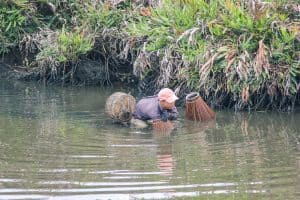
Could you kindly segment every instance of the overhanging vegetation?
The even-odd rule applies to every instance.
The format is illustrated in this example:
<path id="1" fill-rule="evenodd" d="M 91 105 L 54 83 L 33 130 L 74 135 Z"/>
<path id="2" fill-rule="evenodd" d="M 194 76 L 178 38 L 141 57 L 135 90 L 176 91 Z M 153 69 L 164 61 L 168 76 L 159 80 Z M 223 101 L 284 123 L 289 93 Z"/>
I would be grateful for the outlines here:
<path id="1" fill-rule="evenodd" d="M 85 60 L 99 61 L 102 65 L 96 69 L 102 72 L 98 74 L 103 77 L 100 84 L 108 84 L 113 80 L 127 80 L 133 74 L 140 80 L 139 86 L 143 93 L 153 93 L 156 89 L 168 86 L 174 88 L 183 97 L 189 91 L 199 91 L 204 99 L 216 107 L 228 107 L 238 109 L 269 109 L 292 110 L 299 100 L 300 46 L 300 4 L 293 0 L 264 1 L 245 0 L 241 1 L 233 0 L 199 0 L 129 1 L 115 0 L 100 2 L 95 0 L 84 2 L 77 0 L 60 1 L 52 0 L 38 0 L 34 2 L 25 0 L 11 1 L 6 0 L 1 2 L 0 16 L 1 26 L 0 39 L 1 43 L 0 52 L 7 55 L 11 49 L 18 48 L 23 54 L 22 60 L 27 69 L 38 69 L 40 78 L 44 77 L 48 80 L 52 80 L 56 77 L 65 82 L 71 81 L 80 61 Z"/>

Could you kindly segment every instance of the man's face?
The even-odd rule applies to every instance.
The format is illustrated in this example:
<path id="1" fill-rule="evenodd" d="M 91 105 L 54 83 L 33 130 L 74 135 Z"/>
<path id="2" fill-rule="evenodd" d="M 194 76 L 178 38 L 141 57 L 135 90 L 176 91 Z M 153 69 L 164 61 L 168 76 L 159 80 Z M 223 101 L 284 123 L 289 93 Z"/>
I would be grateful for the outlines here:
<path id="1" fill-rule="evenodd" d="M 160 100 L 160 106 L 164 109 L 173 109 L 171 108 L 175 107 L 175 101 L 171 103 L 168 102 L 164 100 Z"/>

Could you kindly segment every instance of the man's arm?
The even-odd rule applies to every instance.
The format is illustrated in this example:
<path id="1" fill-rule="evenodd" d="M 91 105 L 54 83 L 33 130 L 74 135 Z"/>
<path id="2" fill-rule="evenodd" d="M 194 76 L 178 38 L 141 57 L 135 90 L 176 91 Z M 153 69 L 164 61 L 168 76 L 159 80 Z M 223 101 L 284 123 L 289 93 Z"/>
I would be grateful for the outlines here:
<path id="1" fill-rule="evenodd" d="M 175 106 L 173 109 L 169 110 L 164 110 L 161 115 L 162 122 L 163 121 L 172 120 L 176 120 L 178 118 L 179 114 L 177 109 L 176 108 Z"/>
<path id="2" fill-rule="evenodd" d="M 175 107 L 169 112 L 169 116 L 168 119 L 171 120 L 175 120 L 179 117 L 179 113 L 176 107 Z"/>

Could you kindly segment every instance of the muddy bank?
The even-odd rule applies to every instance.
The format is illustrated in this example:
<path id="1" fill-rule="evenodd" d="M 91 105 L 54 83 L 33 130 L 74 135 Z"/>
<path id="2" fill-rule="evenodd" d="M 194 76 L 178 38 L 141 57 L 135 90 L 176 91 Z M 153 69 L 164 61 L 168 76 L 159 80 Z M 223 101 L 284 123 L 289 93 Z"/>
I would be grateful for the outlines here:
<path id="1" fill-rule="evenodd" d="M 137 76 L 133 74 L 133 66 L 129 62 L 124 65 L 111 67 L 107 67 L 103 61 L 99 60 L 82 60 L 75 64 L 77 65 L 70 67 L 64 66 L 55 68 L 47 67 L 48 68 L 37 67 L 30 69 L 20 65 L 20 61 L 16 59 L 12 63 L 12 57 L 4 59 L 7 62 L 0 62 L 0 78 L 5 79 L 27 81 L 33 81 L 47 85 L 84 86 L 94 85 L 99 86 L 117 85 L 122 84 L 123 86 L 135 88 L 136 92 L 140 96 L 144 96 L 151 95 L 157 92 L 159 89 L 156 84 L 159 78 L 159 70 L 154 70 L 149 73 L 140 81 Z M 204 91 L 200 91 L 201 95 L 210 106 L 215 109 L 220 109 L 229 108 L 238 111 L 243 110 L 247 111 L 254 110 L 273 110 L 288 111 L 299 110 L 300 104 L 300 95 L 292 96 L 285 96 L 281 94 L 271 98 L 266 91 L 255 95 L 252 99 L 254 104 L 252 107 L 237 99 L 233 94 L 223 93 L 214 94 L 212 90 L 210 94 Z M 186 95 L 191 91 L 186 84 L 182 84 L 180 90 L 181 91 L 176 90 L 180 98 L 178 102 L 178 106 L 184 106 L 185 102 L 184 100 Z M 152 56 L 152 65 L 158 64 L 158 59 L 156 56 Z"/>
<path id="2" fill-rule="evenodd" d="M 89 86 L 93 85 L 104 86 L 112 85 L 115 83 L 122 83 L 128 86 L 133 86 L 131 85 L 137 84 L 137 78 L 128 72 L 133 67 L 128 64 L 114 67 L 110 66 L 106 66 L 103 61 L 99 60 L 91 60 L 87 59 L 81 60 L 71 66 L 69 65 L 53 67 L 40 67 L 28 68 L 21 64 L 22 60 L 11 56 L 8 56 L 0 61 L 0 78 L 5 79 L 27 81 L 34 81 L 49 85 L 58 84 L 62 85 L 83 86 Z"/>

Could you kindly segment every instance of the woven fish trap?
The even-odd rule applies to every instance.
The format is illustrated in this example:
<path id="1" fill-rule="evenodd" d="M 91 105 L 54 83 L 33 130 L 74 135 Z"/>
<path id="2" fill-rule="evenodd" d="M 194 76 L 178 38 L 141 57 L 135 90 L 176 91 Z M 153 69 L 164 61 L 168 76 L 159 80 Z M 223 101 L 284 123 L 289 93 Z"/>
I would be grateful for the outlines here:
<path id="1" fill-rule="evenodd" d="M 116 122 L 127 122 L 127 123 L 132 119 L 132 115 L 134 111 L 136 102 L 135 98 L 132 95 L 121 92 L 116 92 L 111 95 L 110 95 L 106 101 L 105 108 L 105 112 Z"/>
<path id="2" fill-rule="evenodd" d="M 214 111 L 208 106 L 204 100 L 200 97 L 199 93 L 195 92 L 192 92 L 186 96 L 186 106 L 185 115 L 187 119 L 195 121 L 207 121 L 215 119 L 216 115 Z"/>

